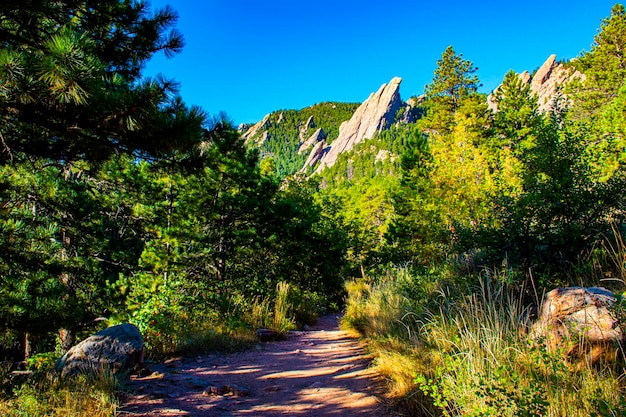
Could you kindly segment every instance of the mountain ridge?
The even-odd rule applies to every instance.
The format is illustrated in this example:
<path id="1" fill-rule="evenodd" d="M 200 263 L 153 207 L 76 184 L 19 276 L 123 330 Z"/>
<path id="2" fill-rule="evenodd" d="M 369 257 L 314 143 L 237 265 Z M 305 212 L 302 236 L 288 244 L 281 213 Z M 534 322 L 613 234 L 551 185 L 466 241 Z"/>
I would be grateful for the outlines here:
<path id="1" fill-rule="evenodd" d="M 288 110 L 279 110 L 266 115 L 262 120 L 253 125 L 240 125 L 240 132 L 248 145 L 261 149 L 262 155 L 274 157 L 281 161 L 291 157 L 266 150 L 272 147 L 267 144 L 277 140 L 291 144 L 288 152 L 293 160 L 290 164 L 280 163 L 284 165 L 291 165 L 290 169 L 281 168 L 281 173 L 288 174 L 299 172 L 318 174 L 334 165 L 341 154 L 352 151 L 357 144 L 373 138 L 377 134 L 397 123 L 406 124 L 416 121 L 410 110 L 419 106 L 421 100 L 413 98 L 404 103 L 400 95 L 401 77 L 394 77 L 388 83 L 384 83 L 361 103 L 336 103 L 324 102 L 296 111 L 305 113 L 317 106 L 324 106 L 325 111 L 335 109 L 339 106 L 346 106 L 341 117 L 331 116 L 332 122 L 322 127 L 320 123 L 322 116 L 311 114 L 291 122 L 296 124 L 298 129 L 293 129 L 288 137 L 275 133 L 279 127 L 293 117 Z M 530 85 L 530 89 L 538 97 L 539 111 L 548 112 L 554 104 L 556 97 L 563 94 L 562 86 L 575 79 L 584 80 L 584 74 L 557 60 L 553 53 L 532 75 L 527 70 L 517 75 L 523 83 Z M 485 99 L 492 112 L 497 112 L 497 105 L 494 96 L 500 85 Z"/>

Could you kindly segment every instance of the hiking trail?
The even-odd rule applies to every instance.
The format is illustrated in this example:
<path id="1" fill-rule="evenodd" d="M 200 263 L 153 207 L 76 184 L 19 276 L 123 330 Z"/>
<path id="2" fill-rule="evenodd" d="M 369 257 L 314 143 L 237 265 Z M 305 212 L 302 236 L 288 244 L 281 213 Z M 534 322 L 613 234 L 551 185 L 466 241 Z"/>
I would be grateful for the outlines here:
<path id="1" fill-rule="evenodd" d="M 150 365 L 151 374 L 144 376 L 131 376 L 118 415 L 155 417 L 172 416 L 216 417 L 255 416 L 263 417 L 284 416 L 322 417 L 327 416 L 370 416 L 383 417 L 391 415 L 379 398 L 374 395 L 381 385 L 381 380 L 368 366 L 371 359 L 364 351 L 361 342 L 338 328 L 339 315 L 321 317 L 317 324 L 308 330 L 291 332 L 285 341 L 260 343 L 253 350 L 230 354 L 218 354 L 176 358 Z"/>

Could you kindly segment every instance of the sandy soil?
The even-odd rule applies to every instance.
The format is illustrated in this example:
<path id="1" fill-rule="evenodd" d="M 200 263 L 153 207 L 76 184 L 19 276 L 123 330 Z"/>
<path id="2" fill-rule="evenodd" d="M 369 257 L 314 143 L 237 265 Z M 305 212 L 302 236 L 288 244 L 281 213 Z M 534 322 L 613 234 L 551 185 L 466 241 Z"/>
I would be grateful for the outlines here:
<path id="1" fill-rule="evenodd" d="M 392 416 L 374 394 L 381 382 L 368 367 L 369 361 L 360 342 L 338 328 L 338 316 L 322 317 L 316 326 L 307 331 L 292 332 L 285 341 L 261 343 L 253 350 L 229 355 L 209 355 L 190 358 L 178 358 L 150 365 L 151 374 L 147 376 L 132 376 L 128 386 L 129 392 L 122 401 L 119 416 L 248 416 L 317 416 L 375 416 L 379 417 Z"/>

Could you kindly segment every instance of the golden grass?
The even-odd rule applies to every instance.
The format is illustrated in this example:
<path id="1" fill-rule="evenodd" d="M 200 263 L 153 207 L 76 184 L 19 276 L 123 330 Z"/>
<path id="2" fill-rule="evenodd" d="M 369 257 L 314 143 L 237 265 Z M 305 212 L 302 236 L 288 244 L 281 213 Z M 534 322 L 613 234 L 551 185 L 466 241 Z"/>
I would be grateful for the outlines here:
<path id="1" fill-rule="evenodd" d="M 266 328 L 275 331 L 279 336 L 283 336 L 296 327 L 293 317 L 293 306 L 290 300 L 290 285 L 285 282 L 278 282 L 274 299 L 257 299 L 252 306 L 249 321 L 254 328 Z"/>

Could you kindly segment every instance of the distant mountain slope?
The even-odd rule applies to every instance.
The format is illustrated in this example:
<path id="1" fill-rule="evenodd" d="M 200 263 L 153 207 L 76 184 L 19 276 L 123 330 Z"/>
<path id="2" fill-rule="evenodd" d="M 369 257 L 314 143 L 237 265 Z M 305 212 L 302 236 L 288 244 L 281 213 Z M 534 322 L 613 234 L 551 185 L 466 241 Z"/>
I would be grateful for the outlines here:
<path id="1" fill-rule="evenodd" d="M 354 103 L 323 102 L 300 110 L 279 110 L 266 115 L 261 121 L 252 126 L 240 125 L 240 130 L 248 145 L 252 147 L 258 147 L 263 157 L 273 157 L 277 171 L 280 176 L 290 175 L 298 171 L 303 167 L 312 147 L 323 140 L 330 144 L 338 136 L 341 123 L 349 119 L 360 104 Z"/>

